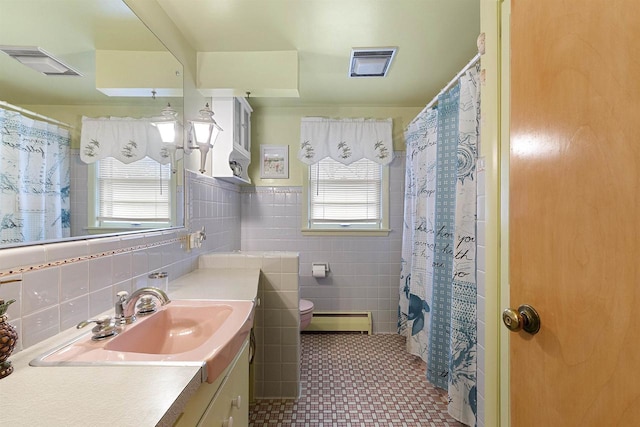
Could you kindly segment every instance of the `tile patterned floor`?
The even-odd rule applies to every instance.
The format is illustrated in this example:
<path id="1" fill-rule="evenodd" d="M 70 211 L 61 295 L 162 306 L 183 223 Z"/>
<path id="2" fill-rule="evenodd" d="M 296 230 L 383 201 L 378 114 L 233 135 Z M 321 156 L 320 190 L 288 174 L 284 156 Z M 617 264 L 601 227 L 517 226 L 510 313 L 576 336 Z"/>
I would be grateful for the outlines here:
<path id="1" fill-rule="evenodd" d="M 424 361 L 405 352 L 404 337 L 393 335 L 311 334 L 302 334 L 302 361 L 301 378 L 303 386 L 301 397 L 297 400 L 259 400 L 250 408 L 250 426 L 354 427 L 358 426 L 401 427 L 452 427 L 465 426 L 449 416 L 446 411 L 446 396 L 426 381 Z"/>

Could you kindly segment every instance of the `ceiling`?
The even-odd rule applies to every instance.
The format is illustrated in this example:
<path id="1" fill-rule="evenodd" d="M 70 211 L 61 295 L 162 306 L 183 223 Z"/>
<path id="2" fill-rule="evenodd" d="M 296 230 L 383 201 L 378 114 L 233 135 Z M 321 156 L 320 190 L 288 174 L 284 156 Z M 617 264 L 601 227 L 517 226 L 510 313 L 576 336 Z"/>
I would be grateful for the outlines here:
<path id="1" fill-rule="evenodd" d="M 0 99 L 18 105 L 110 104 L 129 102 L 125 99 L 109 97 L 95 89 L 95 50 L 130 50 L 161 51 L 166 49 L 154 35 L 122 1 L 109 0 L 0 0 L 0 45 L 29 46 L 38 46 L 80 72 L 83 77 L 57 76 L 46 76 L 24 66 L 0 51 Z"/>
<path id="2" fill-rule="evenodd" d="M 227 52 L 297 50 L 299 59 L 299 99 L 252 99 L 252 105 L 307 105 L 328 104 L 392 106 L 423 106 L 477 53 L 476 40 L 480 30 L 479 4 L 477 0 L 168 0 L 157 0 L 195 49 L 202 52 L 223 51 Z M 399 47 L 387 78 L 348 78 L 349 59 L 352 47 Z"/>
<path id="3" fill-rule="evenodd" d="M 196 50 L 202 52 L 297 51 L 299 63 L 299 98 L 251 98 L 254 106 L 342 105 L 357 106 L 423 106 L 476 54 L 476 38 L 479 33 L 479 2 L 475 0 L 156 0 Z M 113 0 L 0 0 L 0 43 L 40 46 L 83 73 L 86 86 L 95 88 L 93 53 L 94 49 L 135 50 L 159 50 L 164 48 L 121 2 Z M 53 104 L 114 102 L 95 90 L 83 98 L 69 87 L 69 77 L 46 77 L 24 67 L 4 54 L 0 54 L 0 99 L 25 104 Z M 347 78 L 351 47 L 397 47 L 398 51 L 386 78 Z M 23 83 L 24 76 L 32 78 Z"/>

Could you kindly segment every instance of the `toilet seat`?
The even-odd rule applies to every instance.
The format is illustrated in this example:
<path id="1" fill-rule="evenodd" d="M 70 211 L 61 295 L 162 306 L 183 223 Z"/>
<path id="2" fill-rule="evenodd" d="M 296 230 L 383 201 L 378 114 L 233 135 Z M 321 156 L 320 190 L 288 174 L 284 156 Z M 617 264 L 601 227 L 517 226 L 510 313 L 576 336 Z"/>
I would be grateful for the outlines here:
<path id="1" fill-rule="evenodd" d="M 304 299 L 300 299 L 299 305 L 299 309 L 301 314 L 308 314 L 308 313 L 313 311 L 314 307 L 314 304 L 310 301 Z"/>
<path id="2" fill-rule="evenodd" d="M 299 300 L 300 324 L 300 331 L 304 330 L 311 322 L 313 315 L 313 310 L 314 306 L 312 302 L 304 299 Z"/>

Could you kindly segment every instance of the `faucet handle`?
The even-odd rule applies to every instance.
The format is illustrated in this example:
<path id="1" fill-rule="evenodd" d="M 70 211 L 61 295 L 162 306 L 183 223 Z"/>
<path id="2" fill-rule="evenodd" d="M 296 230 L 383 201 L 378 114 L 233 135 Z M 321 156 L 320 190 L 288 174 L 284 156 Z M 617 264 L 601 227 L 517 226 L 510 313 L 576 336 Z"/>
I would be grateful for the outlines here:
<path id="1" fill-rule="evenodd" d="M 129 294 L 129 292 L 125 291 L 120 291 L 118 292 L 117 292 L 116 296 L 119 302 L 123 302 L 128 298 Z"/>
<path id="2" fill-rule="evenodd" d="M 79 329 L 86 327 L 92 323 L 96 323 L 96 326 L 92 330 L 93 333 L 92 340 L 97 341 L 110 337 L 117 335 L 121 330 L 115 323 L 113 318 L 106 316 L 102 316 L 95 319 L 89 319 L 81 322 L 77 324 L 76 328 Z"/>
<path id="3" fill-rule="evenodd" d="M 78 329 L 84 328 L 92 323 L 96 323 L 96 327 L 102 327 L 106 324 L 110 323 L 112 319 L 111 317 L 104 315 L 106 316 L 102 316 L 95 319 L 90 319 L 79 322 L 76 327 Z"/>
<path id="4" fill-rule="evenodd" d="M 150 295 L 145 295 L 140 298 L 139 303 L 137 307 L 138 311 L 137 310 L 137 315 L 142 316 L 150 315 L 156 312 L 157 308 L 156 304 L 153 299 Z"/>

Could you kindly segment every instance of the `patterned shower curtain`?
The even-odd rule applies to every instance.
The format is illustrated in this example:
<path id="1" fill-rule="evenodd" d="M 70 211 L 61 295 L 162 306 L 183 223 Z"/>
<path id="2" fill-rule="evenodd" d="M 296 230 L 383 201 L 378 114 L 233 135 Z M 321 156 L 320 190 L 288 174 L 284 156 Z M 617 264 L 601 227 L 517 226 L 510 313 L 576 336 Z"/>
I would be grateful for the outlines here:
<path id="1" fill-rule="evenodd" d="M 422 113 L 409 128 L 405 136 L 407 145 L 405 207 L 399 315 L 399 332 L 407 337 L 407 349 L 427 362 L 427 379 L 436 386 L 448 390 L 449 399 L 448 412 L 457 419 L 470 426 L 476 425 L 476 344 L 477 340 L 476 323 L 476 164 L 478 149 L 480 106 L 478 78 L 479 70 L 477 65 L 463 75 L 453 88 L 439 96 L 437 108 Z"/>
<path id="2" fill-rule="evenodd" d="M 69 162 L 70 136 L 68 130 L 40 121 L 30 119 L 18 113 L 0 108 L 0 244 L 9 244 L 70 237 L 70 167 Z"/>
<path id="3" fill-rule="evenodd" d="M 438 111 L 433 109 L 421 115 L 412 123 L 405 136 L 406 142 L 406 164 L 401 283 L 399 314 L 399 332 L 407 337 L 407 349 L 409 353 L 419 356 L 426 361 L 428 356 L 432 298 L 435 215 L 436 161 Z"/>

